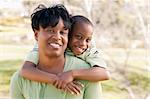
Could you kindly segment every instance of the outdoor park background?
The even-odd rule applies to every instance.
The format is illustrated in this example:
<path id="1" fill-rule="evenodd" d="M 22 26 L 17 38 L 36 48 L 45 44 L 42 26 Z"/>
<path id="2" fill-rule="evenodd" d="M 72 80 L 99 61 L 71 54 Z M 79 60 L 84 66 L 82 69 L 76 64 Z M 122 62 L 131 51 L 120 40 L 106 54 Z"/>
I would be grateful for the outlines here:
<path id="1" fill-rule="evenodd" d="M 104 97 L 104 99 L 150 99 L 149 94 L 150 96 L 150 30 L 150 0 L 0 0 L 0 99 L 9 99 L 9 88 L 10 78 L 15 71 L 21 67 L 24 58 L 27 53 L 32 49 L 34 42 L 34 36 L 30 24 L 30 15 L 35 7 L 40 3 L 48 5 L 56 3 L 61 3 L 65 5 L 69 11 L 72 15 L 79 14 L 84 15 L 91 19 L 95 27 L 95 33 L 94 38 L 96 42 L 97 47 L 104 52 L 104 58 L 108 65 L 109 70 L 111 74 L 111 80 L 102 82 Z"/>

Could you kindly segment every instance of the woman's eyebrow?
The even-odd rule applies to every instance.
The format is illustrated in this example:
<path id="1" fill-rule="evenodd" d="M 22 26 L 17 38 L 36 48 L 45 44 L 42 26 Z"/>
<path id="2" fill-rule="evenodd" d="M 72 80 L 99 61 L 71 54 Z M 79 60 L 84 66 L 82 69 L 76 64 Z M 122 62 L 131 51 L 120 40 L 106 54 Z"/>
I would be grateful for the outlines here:
<path id="1" fill-rule="evenodd" d="M 63 29 L 66 29 L 64 30 L 68 29 L 70 29 L 64 26 Z"/>

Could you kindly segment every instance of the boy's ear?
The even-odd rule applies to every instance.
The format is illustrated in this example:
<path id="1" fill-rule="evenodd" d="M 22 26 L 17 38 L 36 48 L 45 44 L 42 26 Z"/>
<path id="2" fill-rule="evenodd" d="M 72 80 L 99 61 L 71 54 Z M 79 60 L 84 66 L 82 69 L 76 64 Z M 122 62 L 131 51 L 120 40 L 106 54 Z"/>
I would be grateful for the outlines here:
<path id="1" fill-rule="evenodd" d="M 35 30 L 34 35 L 36 41 L 38 41 L 38 37 L 39 33 L 37 30 Z"/>

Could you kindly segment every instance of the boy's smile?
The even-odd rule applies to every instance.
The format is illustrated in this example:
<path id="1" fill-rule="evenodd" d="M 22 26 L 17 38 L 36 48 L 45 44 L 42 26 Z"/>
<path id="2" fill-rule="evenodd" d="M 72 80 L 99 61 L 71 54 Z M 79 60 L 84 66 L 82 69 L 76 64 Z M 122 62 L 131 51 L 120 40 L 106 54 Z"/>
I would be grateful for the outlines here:
<path id="1" fill-rule="evenodd" d="M 74 26 L 71 34 L 72 34 L 71 38 L 69 42 L 69 47 L 75 55 L 79 55 L 86 51 L 88 47 L 89 47 L 93 32 L 93 27 L 89 24 L 85 23 L 81 23 L 81 22 L 79 23 L 75 23 L 75 24 Z"/>

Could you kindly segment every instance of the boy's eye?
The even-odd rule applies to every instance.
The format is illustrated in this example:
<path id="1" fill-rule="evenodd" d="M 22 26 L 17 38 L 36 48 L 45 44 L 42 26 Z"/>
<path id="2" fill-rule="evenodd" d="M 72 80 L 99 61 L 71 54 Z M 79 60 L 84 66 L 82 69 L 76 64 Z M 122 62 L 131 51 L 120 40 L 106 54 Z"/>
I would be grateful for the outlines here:
<path id="1" fill-rule="evenodd" d="M 88 42 L 89 42 L 92 40 L 90 39 L 85 40 Z"/>
<path id="2" fill-rule="evenodd" d="M 82 36 L 78 35 L 76 35 L 77 40 L 78 39 L 82 39 Z"/>

